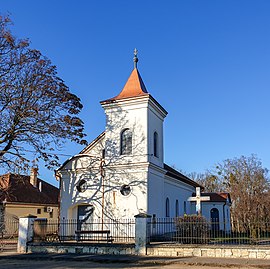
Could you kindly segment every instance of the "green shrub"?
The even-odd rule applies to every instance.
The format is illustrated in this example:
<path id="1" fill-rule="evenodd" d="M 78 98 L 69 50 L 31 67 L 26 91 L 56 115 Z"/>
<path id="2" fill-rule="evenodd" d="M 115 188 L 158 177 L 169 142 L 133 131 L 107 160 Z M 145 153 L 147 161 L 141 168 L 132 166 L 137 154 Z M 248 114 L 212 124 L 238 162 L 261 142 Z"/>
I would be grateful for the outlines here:
<path id="1" fill-rule="evenodd" d="M 187 244 L 200 244 L 209 242 L 210 225 L 206 219 L 206 218 L 202 216 L 192 215 L 184 215 L 186 216 L 181 216 L 176 218 L 175 220 L 176 228 L 176 238 L 179 242 Z"/>

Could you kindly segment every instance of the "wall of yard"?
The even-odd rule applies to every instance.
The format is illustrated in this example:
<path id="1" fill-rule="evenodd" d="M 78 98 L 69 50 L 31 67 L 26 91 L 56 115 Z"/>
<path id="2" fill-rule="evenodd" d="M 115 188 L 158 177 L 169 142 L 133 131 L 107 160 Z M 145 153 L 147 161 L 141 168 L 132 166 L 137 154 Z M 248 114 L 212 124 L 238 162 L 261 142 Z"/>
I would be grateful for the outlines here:
<path id="1" fill-rule="evenodd" d="M 69 243 L 29 243 L 27 249 L 27 253 L 76 253 L 80 254 L 84 253 L 89 254 L 100 254 L 123 255 L 135 255 L 135 244 L 99 244 L 97 243 L 93 244 L 75 243 L 77 244 Z"/>
<path id="2" fill-rule="evenodd" d="M 159 256 L 182 257 L 204 257 L 223 258 L 266 259 L 270 259 L 270 248 L 266 247 L 255 247 L 251 246 L 239 247 L 211 246 L 195 246 L 171 245 L 159 244 L 161 245 L 151 245 L 147 247 L 147 256 Z M 44 244 L 34 243 L 28 244 L 28 253 L 72 253 L 101 254 L 124 255 L 135 255 L 135 244 L 91 244 L 53 243 Z"/>
<path id="3" fill-rule="evenodd" d="M 202 257 L 225 258 L 235 258 L 270 259 L 270 248 L 268 247 L 243 246 L 239 247 L 225 246 L 194 246 L 172 245 L 152 245 L 147 248 L 147 255 L 152 256 L 162 256 L 185 257 Z"/>

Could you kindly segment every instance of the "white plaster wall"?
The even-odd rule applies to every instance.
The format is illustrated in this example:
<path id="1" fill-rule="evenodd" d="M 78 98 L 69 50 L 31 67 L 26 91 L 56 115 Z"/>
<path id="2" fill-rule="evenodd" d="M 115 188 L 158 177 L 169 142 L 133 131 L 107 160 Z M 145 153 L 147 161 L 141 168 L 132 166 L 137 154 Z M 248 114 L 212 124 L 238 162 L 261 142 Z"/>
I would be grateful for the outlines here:
<path id="1" fill-rule="evenodd" d="M 230 205 L 227 203 L 225 206 L 224 211 L 225 209 L 225 213 L 226 227 L 226 231 L 230 231 L 231 229 L 231 223 L 230 219 L 231 221 L 230 210 Z"/>
<path id="2" fill-rule="evenodd" d="M 105 148 L 105 135 L 102 135 L 97 141 L 93 141 L 84 151 L 83 149 L 83 154 L 88 154 L 92 156 L 102 157 L 102 153 L 104 148 Z"/>
<path id="3" fill-rule="evenodd" d="M 223 214 L 223 207 L 224 203 L 220 202 L 203 202 L 201 207 L 202 209 L 202 215 L 205 216 L 208 221 L 211 221 L 211 214 L 210 212 L 212 208 L 217 208 L 219 211 L 220 230 L 224 230 L 224 218 L 225 216 L 225 230 L 228 231 L 230 230 L 230 214 L 231 213 L 227 214 L 227 209 L 229 209 L 229 206 L 226 204 L 224 207 L 224 216 Z"/>
<path id="4" fill-rule="evenodd" d="M 157 218 L 159 218 L 164 217 L 165 213 L 164 208 L 164 173 L 160 173 L 162 172 L 155 170 L 157 169 L 150 169 L 149 171 L 148 184 L 148 211 L 147 213 L 152 216 L 155 214 Z"/>
<path id="5" fill-rule="evenodd" d="M 109 106 L 103 106 L 105 110 L 106 118 L 106 131 L 105 138 L 106 156 L 107 162 L 110 162 L 110 164 L 121 164 L 141 162 L 147 162 L 147 118 L 148 102 L 146 98 L 145 100 L 130 102 L 118 102 Z M 120 155 L 120 140 L 121 132 L 128 127 L 132 131 L 133 135 L 132 140 L 132 146 L 133 150 L 131 155 L 127 156 Z"/>
<path id="6" fill-rule="evenodd" d="M 149 161 L 163 168 L 163 116 L 151 102 L 148 96 L 142 99 L 116 102 L 117 103 L 103 106 L 106 114 L 106 162 L 113 166 L 121 165 L 129 163 L 135 170 L 137 169 L 136 164 L 148 165 Z M 137 202 L 142 203 L 142 201 L 147 204 L 142 205 L 140 211 L 143 210 L 149 214 L 156 214 L 161 217 L 164 216 L 164 210 L 160 196 L 164 196 L 164 171 L 158 172 L 148 171 L 148 167 L 145 168 L 145 181 L 148 182 L 148 186 L 146 190 L 149 194 L 145 197 L 141 197 L 140 193 L 134 195 L 143 199 Z M 131 156 L 120 156 L 120 136 L 123 129 L 130 128 L 133 133 L 133 151 Z M 159 139 L 158 158 L 153 156 L 153 137 L 155 130 L 158 134 Z M 134 177 L 134 173 L 128 176 Z M 157 205 L 156 201 L 157 201 L 161 204 Z M 118 170 L 122 170 L 119 166 Z M 126 181 L 132 180 L 131 178 Z M 125 176 L 127 178 L 127 172 Z"/>
<path id="7" fill-rule="evenodd" d="M 166 176 L 164 185 L 165 183 L 164 190 L 165 188 L 163 200 L 164 216 L 165 218 L 165 213 L 166 199 L 168 196 L 170 203 L 170 217 L 175 217 L 176 213 L 176 201 L 178 198 L 179 206 L 179 216 L 184 215 L 184 201 L 186 201 L 187 214 L 192 214 L 190 202 L 187 202 L 187 200 L 192 194 L 195 190 L 195 188 L 180 181 Z"/>
<path id="8" fill-rule="evenodd" d="M 110 174 L 106 175 L 108 179 L 107 183 L 106 204 L 107 206 L 106 210 L 106 214 L 108 214 L 108 217 L 123 218 L 134 218 L 134 216 L 140 213 L 147 213 L 147 172 L 145 168 L 133 167 L 130 168 L 126 167 L 124 168 L 110 168 Z M 131 188 L 131 193 L 126 196 L 122 195 L 120 191 L 122 185 L 129 185 Z"/>
<path id="9" fill-rule="evenodd" d="M 66 167 L 62 168 L 60 215 L 61 219 L 77 219 L 77 206 L 85 204 L 93 205 L 95 209 L 94 214 L 95 219 L 102 217 L 102 207 L 103 179 L 104 181 L 104 218 L 133 218 L 136 214 L 147 211 L 147 188 L 146 184 L 147 180 L 147 173 L 146 168 L 141 166 L 139 167 L 118 166 L 114 167 L 104 166 L 105 174 L 104 180 L 100 175 L 100 170 L 93 168 L 87 168 L 90 158 L 84 157 L 73 159 Z M 78 192 L 76 187 L 81 179 L 87 180 L 87 187 L 85 192 Z M 123 184 L 130 185 L 131 189 L 130 195 L 124 196 L 120 193 L 120 189 Z M 66 170 L 66 168 L 73 168 L 70 170 Z"/>
<path id="10" fill-rule="evenodd" d="M 164 163 L 163 142 L 163 117 L 151 106 L 149 106 L 148 115 L 148 123 L 149 121 L 148 128 L 148 146 L 149 158 L 149 162 L 156 164 L 158 166 L 163 168 Z M 154 156 L 154 133 L 157 132 L 158 136 L 158 157 Z"/>

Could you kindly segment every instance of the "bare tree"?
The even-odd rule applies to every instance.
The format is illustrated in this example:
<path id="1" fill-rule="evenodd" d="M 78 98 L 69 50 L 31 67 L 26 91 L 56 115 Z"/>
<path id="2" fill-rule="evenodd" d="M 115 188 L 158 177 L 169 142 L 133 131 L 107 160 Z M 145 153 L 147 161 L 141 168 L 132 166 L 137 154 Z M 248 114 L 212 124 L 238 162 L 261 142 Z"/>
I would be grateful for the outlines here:
<path id="1" fill-rule="evenodd" d="M 57 76 L 56 66 L 52 65 L 51 61 L 42 55 L 40 51 L 30 48 L 28 40 L 17 40 L 9 30 L 10 18 L 0 16 L 0 167 L 7 167 L 27 165 L 29 161 L 25 154 L 28 151 L 33 151 L 38 159 L 44 160 L 47 167 L 51 168 L 59 165 L 57 155 L 55 150 L 60 148 L 66 140 L 74 141 L 81 144 L 85 144 L 83 122 L 77 115 L 83 107 L 79 98 L 70 92 L 68 87 L 61 78 Z"/>
<path id="2" fill-rule="evenodd" d="M 229 192 L 231 196 L 233 204 L 232 205 L 231 212 L 232 220 L 236 221 L 243 224 L 252 223 L 260 221 L 269 221 L 270 209 L 270 197 L 269 195 L 270 191 L 268 171 L 267 169 L 263 167 L 261 161 L 254 155 L 248 156 L 250 157 L 242 156 L 238 158 L 228 159 L 216 165 L 214 169 L 208 171 L 204 174 L 201 174 L 197 181 L 205 187 L 206 191 L 225 192 Z"/>
<path id="3" fill-rule="evenodd" d="M 220 189 L 220 185 L 219 185 L 217 176 L 213 175 L 211 172 L 207 171 L 205 173 L 201 173 L 193 172 L 187 174 L 188 177 L 195 181 L 202 186 L 203 186 L 205 191 L 210 192 L 214 192 L 223 191 Z"/>
<path id="4" fill-rule="evenodd" d="M 258 221 L 269 219 L 269 207 L 266 213 L 264 206 L 269 205 L 270 198 L 267 194 L 269 191 L 269 183 L 268 170 L 262 167 L 262 163 L 254 154 L 249 157 L 241 156 L 240 158 L 228 159 L 216 166 L 216 175 L 222 185 L 224 190 L 230 192 L 233 201 L 232 214 L 235 220 L 241 221 L 243 223 Z"/>

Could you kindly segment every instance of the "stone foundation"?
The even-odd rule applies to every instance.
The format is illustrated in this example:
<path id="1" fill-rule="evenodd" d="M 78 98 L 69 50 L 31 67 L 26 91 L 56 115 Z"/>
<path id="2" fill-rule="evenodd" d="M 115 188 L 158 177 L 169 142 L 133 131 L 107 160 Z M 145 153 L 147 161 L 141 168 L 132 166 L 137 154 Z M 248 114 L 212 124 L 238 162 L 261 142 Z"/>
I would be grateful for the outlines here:
<path id="1" fill-rule="evenodd" d="M 161 244 L 157 245 L 151 245 L 147 247 L 147 255 L 150 256 L 191 257 L 203 257 L 226 258 L 261 259 L 270 259 L 270 248 L 266 247 L 255 247 L 249 246 L 245 247 L 241 246 L 237 247 L 213 246 L 192 246 L 174 245 Z M 46 244 L 42 243 L 30 243 L 28 246 L 28 253 L 57 253 L 100 254 L 123 255 L 136 255 L 135 246 L 134 244 L 95 244 L 75 243 L 77 244 L 69 243 L 50 243 Z"/>
<path id="2" fill-rule="evenodd" d="M 100 254 L 123 255 L 134 255 L 135 253 L 135 245 L 133 244 L 90 244 L 78 243 L 74 244 L 70 243 L 50 243 L 46 244 L 42 243 L 41 244 L 37 243 L 29 243 L 28 246 L 27 252 L 30 253 L 73 253 L 84 254 L 82 253 L 91 254 Z"/>
<path id="3" fill-rule="evenodd" d="M 173 245 L 152 245 L 147 248 L 147 255 L 152 256 L 162 256 L 185 257 L 203 257 L 226 258 L 241 258 L 264 259 L 270 259 L 270 248 L 264 247 L 254 247 L 250 246 L 246 247 L 241 246 L 237 247 L 215 246 L 189 246 L 177 245 L 179 246 Z"/>

